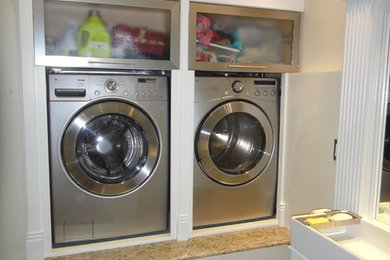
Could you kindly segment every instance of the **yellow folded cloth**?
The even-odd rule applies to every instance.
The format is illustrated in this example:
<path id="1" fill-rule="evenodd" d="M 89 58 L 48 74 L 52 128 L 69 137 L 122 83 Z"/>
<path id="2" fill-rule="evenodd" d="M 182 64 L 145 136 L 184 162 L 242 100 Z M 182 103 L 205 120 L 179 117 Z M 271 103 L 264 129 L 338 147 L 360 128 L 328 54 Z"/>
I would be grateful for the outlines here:
<path id="1" fill-rule="evenodd" d="M 309 224 L 307 225 L 311 225 L 320 224 L 327 223 L 330 221 L 327 218 L 323 217 L 317 217 L 313 218 L 310 218 L 306 219 L 306 222 Z"/>

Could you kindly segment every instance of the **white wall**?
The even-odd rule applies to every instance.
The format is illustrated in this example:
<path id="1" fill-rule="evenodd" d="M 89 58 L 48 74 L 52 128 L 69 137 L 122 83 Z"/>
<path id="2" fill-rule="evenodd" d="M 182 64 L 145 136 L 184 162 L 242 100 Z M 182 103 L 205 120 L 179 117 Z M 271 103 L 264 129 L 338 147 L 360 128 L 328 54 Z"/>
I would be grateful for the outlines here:
<path id="1" fill-rule="evenodd" d="M 309 212 L 314 208 L 327 207 L 332 208 L 334 195 L 335 163 L 332 158 L 334 140 L 338 134 L 338 130 L 341 84 L 341 73 L 343 61 L 344 37 L 346 2 L 338 0 L 305 0 L 305 11 L 302 17 L 300 56 L 301 73 L 287 75 L 287 86 L 283 89 L 284 99 L 285 137 L 283 166 L 285 178 L 285 186 L 284 201 L 286 205 L 286 222 L 292 214 Z"/>
<path id="2" fill-rule="evenodd" d="M 305 0 L 305 9 L 302 16 L 301 27 L 300 58 L 300 72 L 306 72 L 340 71 L 343 65 L 344 39 L 346 12 L 346 2 L 341 0 Z"/>
<path id="3" fill-rule="evenodd" d="M 26 214 L 26 195 L 25 191 L 26 183 L 24 164 L 23 115 L 22 102 L 22 91 L 20 75 L 20 62 L 19 27 L 17 13 L 17 1 L 9 0 L 2 0 L 0 3 L 0 33 L 1 37 L 0 44 L 0 140 L 0 259 L 15 260 L 25 259 L 26 250 L 25 245 L 26 225 L 27 221 Z"/>

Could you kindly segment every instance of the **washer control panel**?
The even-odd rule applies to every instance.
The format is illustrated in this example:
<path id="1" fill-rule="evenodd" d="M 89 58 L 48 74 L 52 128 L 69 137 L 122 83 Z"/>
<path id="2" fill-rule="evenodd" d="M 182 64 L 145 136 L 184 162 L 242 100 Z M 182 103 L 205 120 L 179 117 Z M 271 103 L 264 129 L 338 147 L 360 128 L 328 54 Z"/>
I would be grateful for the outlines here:
<path id="1" fill-rule="evenodd" d="M 50 100 L 61 100 L 82 101 L 105 97 L 120 97 L 135 100 L 168 100 L 168 78 L 164 76 L 116 75 L 84 75 L 62 74 L 49 74 L 49 84 Z"/>

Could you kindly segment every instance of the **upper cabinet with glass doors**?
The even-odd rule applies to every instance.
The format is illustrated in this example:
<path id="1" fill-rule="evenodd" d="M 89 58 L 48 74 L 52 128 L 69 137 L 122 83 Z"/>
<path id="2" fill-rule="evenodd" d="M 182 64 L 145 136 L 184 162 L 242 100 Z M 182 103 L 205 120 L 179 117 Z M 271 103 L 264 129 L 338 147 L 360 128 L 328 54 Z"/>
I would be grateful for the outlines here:
<path id="1" fill-rule="evenodd" d="M 34 0 L 34 23 L 35 61 L 36 65 L 71 67 L 135 69 L 173 69 L 179 67 L 179 1 L 151 0 L 77 0 L 72 1 L 66 0 Z"/>
<path id="2" fill-rule="evenodd" d="M 298 71 L 300 16 L 299 12 L 282 11 L 253 8 L 216 5 L 197 3 L 190 3 L 189 26 L 189 65 L 190 69 L 212 71 L 258 72 L 293 72 Z"/>

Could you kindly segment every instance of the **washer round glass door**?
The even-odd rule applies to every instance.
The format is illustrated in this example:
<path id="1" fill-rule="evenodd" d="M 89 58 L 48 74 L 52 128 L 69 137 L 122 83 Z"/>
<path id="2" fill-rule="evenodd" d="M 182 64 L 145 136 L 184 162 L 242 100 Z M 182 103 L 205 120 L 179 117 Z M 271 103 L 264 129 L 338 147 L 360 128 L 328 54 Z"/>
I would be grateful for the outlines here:
<path id="1" fill-rule="evenodd" d="M 70 177 L 83 189 L 95 194 L 105 196 L 113 196 L 127 193 L 137 188 L 150 177 L 157 163 L 160 148 L 158 134 L 154 125 L 147 115 L 136 107 L 124 102 L 114 101 L 107 101 L 90 105 L 79 112 L 70 122 L 64 133 L 61 146 L 63 163 Z"/>
<path id="2" fill-rule="evenodd" d="M 197 132 L 196 151 L 196 155 L 199 163 L 202 169 L 210 178 L 219 183 L 232 186 L 244 184 L 252 180 L 261 174 L 267 165 L 271 157 L 273 151 L 274 139 L 272 128 L 268 118 L 262 110 L 253 104 L 243 101 L 233 101 L 220 105 L 209 113 L 201 124 Z"/>

